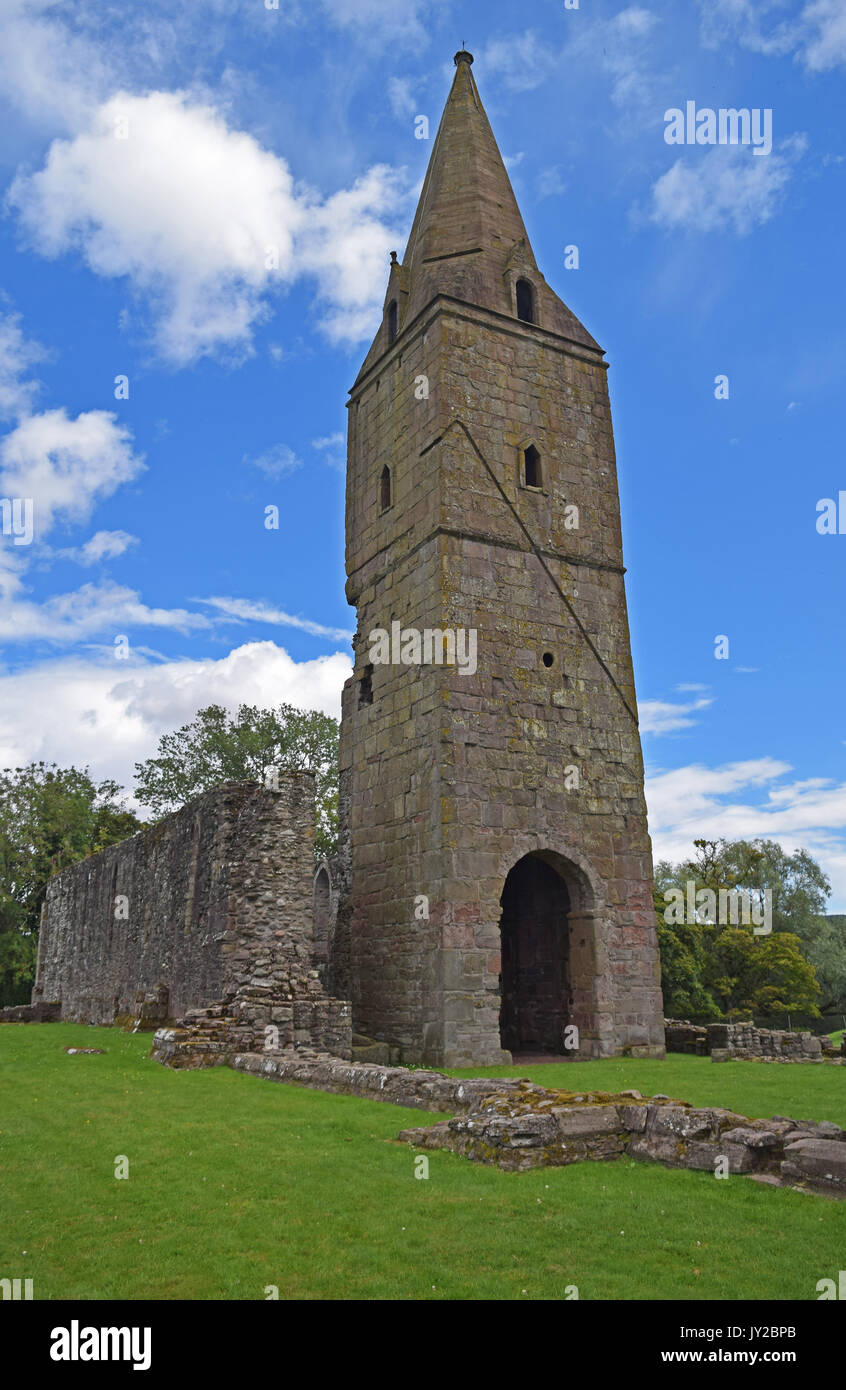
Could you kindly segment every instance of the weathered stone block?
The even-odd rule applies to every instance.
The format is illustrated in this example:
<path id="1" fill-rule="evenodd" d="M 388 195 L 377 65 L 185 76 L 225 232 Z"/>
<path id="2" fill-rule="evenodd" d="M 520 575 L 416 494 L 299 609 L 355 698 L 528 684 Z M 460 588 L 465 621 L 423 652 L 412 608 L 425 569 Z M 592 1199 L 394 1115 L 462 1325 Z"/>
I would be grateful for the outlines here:
<path id="1" fill-rule="evenodd" d="M 623 1128 L 617 1106 L 612 1105 L 607 1106 L 565 1107 L 554 1107 L 552 1112 L 561 1136 L 569 1138 L 590 1138 L 602 1135 L 616 1134 Z"/>
<path id="2" fill-rule="evenodd" d="M 836 1140 L 814 1139 L 804 1139 L 786 1145 L 781 1170 L 782 1176 L 801 1182 L 805 1181 L 825 1189 L 846 1191 L 846 1144 Z"/>

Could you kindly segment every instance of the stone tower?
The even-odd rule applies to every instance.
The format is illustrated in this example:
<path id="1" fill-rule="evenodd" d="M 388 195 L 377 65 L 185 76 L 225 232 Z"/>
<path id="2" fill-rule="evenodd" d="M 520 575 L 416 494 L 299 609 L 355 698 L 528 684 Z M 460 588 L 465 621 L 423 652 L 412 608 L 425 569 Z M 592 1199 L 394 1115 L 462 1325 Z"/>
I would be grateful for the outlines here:
<path id="1" fill-rule="evenodd" d="M 382 323 L 350 394 L 346 510 L 347 598 L 357 611 L 354 673 L 344 688 L 341 742 L 341 892 L 332 963 L 334 988 L 353 1000 L 355 1030 L 400 1047 L 403 1060 L 440 1065 L 491 1064 L 528 1051 L 578 1056 L 663 1055 L 662 1004 L 643 778 L 625 595 L 614 448 L 603 350 L 543 280 L 471 71 L 472 55 L 461 51 L 402 263 L 393 254 Z"/>

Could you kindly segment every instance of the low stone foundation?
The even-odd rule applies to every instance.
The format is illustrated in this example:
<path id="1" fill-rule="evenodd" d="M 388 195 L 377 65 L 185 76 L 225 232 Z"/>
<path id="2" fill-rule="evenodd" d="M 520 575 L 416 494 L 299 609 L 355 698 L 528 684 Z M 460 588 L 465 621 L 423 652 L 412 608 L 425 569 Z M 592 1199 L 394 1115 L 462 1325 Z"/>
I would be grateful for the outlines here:
<path id="1" fill-rule="evenodd" d="M 230 1063 L 234 1069 L 269 1079 L 340 1094 L 352 1094 L 408 1107 L 434 1111 L 458 1112 L 472 1109 L 491 1093 L 492 1088 L 519 1096 L 527 1091 L 543 1097 L 545 1090 L 525 1080 L 475 1078 L 469 1079 L 451 1078 L 437 1071 L 400 1067 L 384 1067 L 368 1063 L 342 1061 L 335 1057 L 289 1053 L 285 1054 L 249 1053 L 234 1056 Z"/>
<path id="2" fill-rule="evenodd" d="M 234 1055 L 230 1064 L 236 1069 L 260 1077 L 336 1093 L 357 1095 L 419 1109 L 452 1112 L 452 1118 L 433 1125 L 401 1131 L 397 1137 L 419 1149 L 448 1149 L 473 1160 L 516 1171 L 627 1156 L 668 1166 L 718 1173 L 721 1162 L 727 1174 L 745 1174 L 773 1185 L 799 1187 L 834 1197 L 846 1197 L 846 1132 L 836 1125 L 786 1118 L 750 1119 L 723 1108 L 696 1108 L 665 1096 L 645 1097 L 635 1090 L 615 1094 L 570 1092 L 544 1088 L 525 1079 L 451 1078 L 437 1072 L 345 1062 L 332 1057 L 255 1053 Z"/>
<path id="3" fill-rule="evenodd" d="M 697 1025 L 685 1020 L 667 1019 L 665 1023 L 666 1051 L 711 1057 L 712 1061 L 743 1060 L 800 1063 L 828 1063 L 841 1064 L 846 1060 L 846 1046 L 838 1048 L 826 1037 L 815 1036 L 809 1031 L 796 1031 L 760 1029 L 749 1023 L 720 1023 Z"/>
<path id="4" fill-rule="evenodd" d="M 39 1023 L 57 1021 L 61 1018 L 61 1003 L 39 1001 L 31 1004 L 12 1006 L 0 1009 L 0 1023 Z"/>

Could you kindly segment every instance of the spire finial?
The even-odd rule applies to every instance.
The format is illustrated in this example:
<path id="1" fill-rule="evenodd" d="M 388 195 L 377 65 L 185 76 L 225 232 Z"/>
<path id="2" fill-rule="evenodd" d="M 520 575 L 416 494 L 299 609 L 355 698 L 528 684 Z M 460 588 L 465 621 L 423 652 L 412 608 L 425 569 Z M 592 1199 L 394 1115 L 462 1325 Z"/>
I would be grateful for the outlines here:
<path id="1" fill-rule="evenodd" d="M 471 66 L 474 60 L 472 53 L 469 53 L 464 46 L 464 41 L 462 41 L 462 49 L 454 55 L 454 62 L 456 66 L 463 62 L 464 62 Z"/>

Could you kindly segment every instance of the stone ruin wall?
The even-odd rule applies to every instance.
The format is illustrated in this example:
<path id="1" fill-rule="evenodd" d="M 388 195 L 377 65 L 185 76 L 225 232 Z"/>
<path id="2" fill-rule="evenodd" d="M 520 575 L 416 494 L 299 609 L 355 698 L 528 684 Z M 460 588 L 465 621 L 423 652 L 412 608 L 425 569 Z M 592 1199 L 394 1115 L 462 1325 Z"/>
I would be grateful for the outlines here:
<path id="1" fill-rule="evenodd" d="M 254 783 L 227 783 L 210 790 L 162 821 L 58 874 L 49 885 L 42 919 L 34 1006 L 60 1001 L 62 1019 L 106 1025 L 123 1016 L 144 1015 L 153 1024 L 216 1006 L 219 1016 L 264 1027 L 273 1003 L 282 1022 L 280 1044 L 304 1043 L 345 1055 L 351 1029 L 349 1005 L 325 995 L 312 955 L 314 780 L 309 772 L 280 773 L 278 792 Z"/>
<path id="2" fill-rule="evenodd" d="M 782 1062 L 806 1062 L 838 1061 L 846 1058 L 846 1041 L 839 1050 L 828 1038 L 815 1036 L 809 1031 L 792 1031 L 757 1028 L 751 1023 L 720 1023 L 697 1025 L 685 1020 L 666 1019 L 665 1024 L 666 1051 L 711 1057 L 715 1061 L 732 1060 L 764 1060 Z"/>

